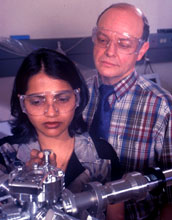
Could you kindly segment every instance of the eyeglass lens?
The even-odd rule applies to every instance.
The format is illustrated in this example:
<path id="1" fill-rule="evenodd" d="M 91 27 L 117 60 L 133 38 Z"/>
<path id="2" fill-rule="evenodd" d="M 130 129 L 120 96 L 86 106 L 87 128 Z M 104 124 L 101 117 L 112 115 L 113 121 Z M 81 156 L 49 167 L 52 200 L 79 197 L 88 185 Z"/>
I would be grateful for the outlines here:
<path id="1" fill-rule="evenodd" d="M 66 91 L 60 93 L 48 95 L 38 94 L 31 95 L 25 96 L 24 100 L 22 101 L 24 102 L 23 104 L 25 108 L 27 113 L 33 115 L 42 115 L 46 113 L 51 105 L 53 106 L 54 110 L 54 111 L 62 113 L 68 112 L 74 109 L 76 105 L 76 100 L 75 93 L 72 91 Z"/>
<path id="2" fill-rule="evenodd" d="M 117 49 L 117 52 L 124 54 L 130 54 L 135 53 L 139 45 L 139 39 L 132 37 L 128 36 L 125 34 L 121 34 L 116 32 L 112 32 L 108 30 L 100 31 L 102 30 L 95 29 L 97 30 L 93 31 L 93 42 L 98 46 L 104 48 L 108 48 L 111 42 L 113 41 L 114 44 L 116 49 Z M 112 40 L 108 37 L 109 35 L 113 36 L 113 40 Z"/>

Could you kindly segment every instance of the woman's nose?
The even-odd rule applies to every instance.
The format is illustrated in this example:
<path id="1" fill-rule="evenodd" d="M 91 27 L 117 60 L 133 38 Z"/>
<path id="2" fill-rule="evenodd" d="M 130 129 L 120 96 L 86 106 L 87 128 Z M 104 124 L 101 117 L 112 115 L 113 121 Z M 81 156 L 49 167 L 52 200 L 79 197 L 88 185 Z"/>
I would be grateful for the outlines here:
<path id="1" fill-rule="evenodd" d="M 47 116 L 51 117 L 55 116 L 59 114 L 59 110 L 57 106 L 58 105 L 54 105 L 54 102 L 50 102 L 52 103 L 47 103 L 47 104 L 44 114 Z"/>

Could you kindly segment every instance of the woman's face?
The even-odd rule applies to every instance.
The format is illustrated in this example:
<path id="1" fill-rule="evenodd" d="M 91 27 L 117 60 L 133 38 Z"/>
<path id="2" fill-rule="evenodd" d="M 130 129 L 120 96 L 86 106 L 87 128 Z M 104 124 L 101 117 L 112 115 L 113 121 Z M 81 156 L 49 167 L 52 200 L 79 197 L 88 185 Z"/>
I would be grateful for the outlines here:
<path id="1" fill-rule="evenodd" d="M 28 88 L 25 95 L 32 95 L 27 99 L 26 97 L 24 102 L 25 106 L 28 110 L 27 114 L 30 121 L 35 128 L 39 137 L 44 136 L 58 138 L 64 138 L 69 137 L 68 128 L 74 116 L 75 110 L 75 105 L 76 99 L 72 88 L 69 83 L 63 80 L 51 78 L 42 71 L 37 74 L 31 77 L 28 83 Z"/>

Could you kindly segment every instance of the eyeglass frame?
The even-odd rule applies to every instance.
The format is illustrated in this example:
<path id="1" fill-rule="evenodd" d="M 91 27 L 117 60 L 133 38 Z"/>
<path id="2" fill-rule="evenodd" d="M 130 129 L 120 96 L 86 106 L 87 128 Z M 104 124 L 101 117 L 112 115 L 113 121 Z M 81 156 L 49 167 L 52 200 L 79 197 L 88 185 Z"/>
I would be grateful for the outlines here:
<path id="1" fill-rule="evenodd" d="M 80 100 L 80 92 L 79 88 L 77 89 L 70 90 L 58 91 L 60 92 L 54 91 L 50 91 L 39 93 L 32 94 L 26 95 L 22 95 L 18 94 L 20 105 L 23 113 L 34 116 L 38 116 L 45 115 L 45 113 L 48 111 L 44 111 L 43 114 L 37 115 L 35 115 L 28 113 L 24 104 L 24 100 L 26 97 L 39 96 L 37 95 L 44 96 L 45 96 L 46 93 L 50 93 L 56 95 L 59 93 L 60 94 L 62 92 L 68 92 L 66 91 L 70 92 L 69 91 L 75 92 L 74 93 L 76 97 L 75 109 L 79 106 Z M 73 108 L 69 111 L 71 111 L 75 108 Z M 54 108 L 55 112 L 57 112 L 56 108 L 55 110 Z"/>
<path id="2" fill-rule="evenodd" d="M 115 33 L 121 35 L 123 35 L 127 37 L 131 38 L 131 37 L 137 40 L 138 41 L 138 45 L 135 51 L 131 53 L 125 53 L 123 54 L 129 55 L 134 54 L 138 54 L 141 48 L 145 42 L 146 41 L 141 38 L 139 38 L 132 36 L 131 36 L 127 33 L 126 32 L 122 33 L 116 32 L 118 31 L 113 31 L 108 29 L 104 29 L 106 28 L 96 26 L 96 28 L 95 26 L 92 30 L 92 41 L 96 46 L 95 40 L 97 37 L 97 33 L 99 29 L 106 30 L 104 31 L 109 31 L 115 34 Z M 105 47 L 99 45 L 99 47 L 104 48 L 108 49 L 106 48 L 108 48 L 110 43 L 113 41 L 115 41 L 110 39 L 109 40 Z"/>

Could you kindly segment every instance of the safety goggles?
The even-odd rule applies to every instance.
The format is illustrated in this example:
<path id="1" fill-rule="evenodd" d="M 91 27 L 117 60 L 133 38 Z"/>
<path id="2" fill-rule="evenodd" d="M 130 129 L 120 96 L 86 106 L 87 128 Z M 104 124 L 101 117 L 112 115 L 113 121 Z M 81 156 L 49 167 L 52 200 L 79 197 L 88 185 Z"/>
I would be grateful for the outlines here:
<path id="1" fill-rule="evenodd" d="M 37 116 L 43 115 L 47 113 L 50 107 L 51 106 L 52 106 L 55 112 L 62 113 L 62 114 L 68 112 L 72 111 L 74 109 L 79 106 L 80 98 L 78 88 L 74 90 L 54 91 L 48 91 L 44 93 L 40 93 L 25 95 L 19 95 L 20 104 L 23 112 L 30 115 Z"/>
<path id="2" fill-rule="evenodd" d="M 94 27 L 92 33 L 92 40 L 95 45 L 102 48 L 109 48 L 109 47 L 113 41 L 115 48 L 118 53 L 129 55 L 135 53 L 137 54 L 144 43 L 144 40 L 131 36 L 127 33 L 120 33 L 109 30 L 102 28 Z"/>

